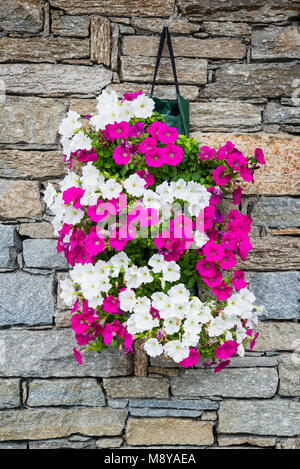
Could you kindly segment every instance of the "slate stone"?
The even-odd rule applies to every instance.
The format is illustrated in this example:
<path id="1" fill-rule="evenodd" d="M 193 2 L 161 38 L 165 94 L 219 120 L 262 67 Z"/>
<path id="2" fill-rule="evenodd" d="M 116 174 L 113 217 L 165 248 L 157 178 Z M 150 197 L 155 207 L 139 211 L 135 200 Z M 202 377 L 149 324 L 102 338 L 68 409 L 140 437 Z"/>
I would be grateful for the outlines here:
<path id="1" fill-rule="evenodd" d="M 300 226 L 300 221 L 299 217 L 300 209 L 300 199 L 288 197 L 261 197 L 256 202 L 251 213 L 251 218 L 254 224 L 261 224 L 271 228 L 276 228 L 280 227 L 284 228 Z"/>
<path id="2" fill-rule="evenodd" d="M 295 397 L 300 395 L 300 375 L 299 371 L 300 359 L 300 339 L 298 343 L 299 344 L 295 344 L 295 349 L 293 353 L 287 354 L 281 354 L 279 358 L 279 376 L 280 380 L 279 389 L 279 395 L 284 396 L 295 396 Z"/>
<path id="3" fill-rule="evenodd" d="M 29 325 L 40 324 L 52 324 L 54 313 L 53 280 L 53 276 L 32 275 L 22 272 L 16 272 L 12 273 L 0 273 L 0 326 L 19 324 L 25 324 Z"/>
<path id="4" fill-rule="evenodd" d="M 108 379 L 104 379 L 103 386 L 108 396 L 114 398 L 138 397 L 145 398 L 168 398 L 169 382 L 167 379 L 163 378 L 137 377 L 129 377 L 131 378 Z"/>
<path id="5" fill-rule="evenodd" d="M 17 259 L 17 254 L 21 249 L 21 243 L 16 233 L 16 227 L 12 225 L 0 225 L 0 268 L 6 268 L 13 269 L 18 266 Z"/>
<path id="6" fill-rule="evenodd" d="M 252 43 L 251 52 L 252 60 L 263 60 L 286 59 L 296 59 L 300 57 L 300 33 L 297 25 L 291 25 L 289 26 L 269 26 L 266 28 L 254 29 L 252 32 L 251 45 Z"/>
<path id="7" fill-rule="evenodd" d="M 33 268 L 46 268 L 50 269 L 55 268 L 68 268 L 69 265 L 66 259 L 62 253 L 58 253 L 56 248 L 57 244 L 57 240 L 53 239 L 26 239 L 23 243 L 23 254 L 26 267 Z"/>
<path id="8" fill-rule="evenodd" d="M 9 408 L 14 408 L 20 406 L 20 379 L 0 379 L 0 409 Z"/>
<path id="9" fill-rule="evenodd" d="M 173 398 L 169 399 L 129 399 L 129 406 L 132 408 L 161 408 L 170 409 L 203 410 L 214 410 L 219 408 L 219 405 L 217 401 L 212 401 L 200 399 L 180 399 Z"/>

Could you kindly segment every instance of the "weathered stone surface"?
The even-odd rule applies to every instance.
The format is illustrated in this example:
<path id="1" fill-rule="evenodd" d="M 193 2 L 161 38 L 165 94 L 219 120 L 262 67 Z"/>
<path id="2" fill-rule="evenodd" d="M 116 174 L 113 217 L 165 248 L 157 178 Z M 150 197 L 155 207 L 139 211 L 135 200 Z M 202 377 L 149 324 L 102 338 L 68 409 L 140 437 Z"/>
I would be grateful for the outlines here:
<path id="1" fill-rule="evenodd" d="M 233 134 L 227 134 L 225 138 L 235 143 L 236 147 L 246 155 L 253 155 L 256 147 L 262 148 L 265 155 L 266 165 L 261 167 L 255 174 L 255 180 L 254 184 L 245 183 L 243 187 L 243 192 L 249 194 L 285 195 L 288 194 L 295 195 L 300 194 L 300 137 L 288 135 L 279 135 L 263 133 L 254 134 L 249 135 Z M 290 222 L 282 225 L 284 218 L 291 220 L 300 219 L 295 213 L 298 208 L 296 199 L 286 199 L 278 198 L 261 198 L 258 203 L 268 205 L 268 201 L 272 204 L 272 208 L 264 209 L 259 204 L 257 211 L 254 209 L 251 215 L 253 218 L 253 224 L 259 224 L 260 217 L 259 213 L 268 210 L 268 214 L 270 226 L 296 226 L 300 223 Z M 201 134 L 199 131 L 192 134 L 202 145 L 208 145 L 215 148 L 219 148 L 225 143 L 224 134 Z M 282 215 L 279 215 L 278 211 L 282 211 Z"/>
<path id="2" fill-rule="evenodd" d="M 295 227 L 299 226 L 299 219 L 300 203 L 299 199 L 295 198 L 260 197 L 255 203 L 251 212 L 251 218 L 255 224 L 260 224 L 272 228 L 282 228 Z"/>
<path id="3" fill-rule="evenodd" d="M 279 389 L 279 394 L 283 396 L 300 396 L 300 382 L 299 363 L 300 339 L 297 347 L 295 344 L 295 350 L 293 354 L 281 354 L 279 358 L 279 376 L 280 380 Z"/>
<path id="4" fill-rule="evenodd" d="M 300 449 L 300 437 L 296 438 L 291 438 L 283 440 L 280 440 L 278 444 L 277 442 L 276 449 L 292 450 L 290 449 Z"/>
<path id="5" fill-rule="evenodd" d="M 89 39 L 45 38 L 12 38 L 4 37 L 0 39 L 0 62 L 16 61 L 21 62 L 47 62 L 54 63 L 66 59 L 72 59 L 89 58 Z"/>
<path id="6" fill-rule="evenodd" d="M 282 238 L 276 237 L 268 237 L 260 238 L 256 237 L 251 239 L 252 249 L 249 253 L 246 261 L 238 261 L 238 267 L 247 270 L 258 270 L 262 271 L 275 270 L 299 269 L 300 263 L 300 239 L 292 237 L 286 237 Z M 272 256 L 270 256 L 270 252 L 272 252 Z"/>
<path id="7" fill-rule="evenodd" d="M 0 150 L 0 177 L 19 178 L 27 178 L 58 177 L 63 176 L 67 169 L 67 165 L 63 161 L 62 153 L 57 151 L 49 151 L 45 152 L 35 151 L 7 150 Z"/>
<path id="8" fill-rule="evenodd" d="M 206 411 L 205 413 L 204 411 L 201 417 L 201 420 L 208 421 L 216 421 L 218 417 L 217 412 L 213 411 L 213 412 Z"/>
<path id="9" fill-rule="evenodd" d="M 233 36 L 246 37 L 251 34 L 251 27 L 246 23 L 224 22 L 207 22 L 209 21 L 203 23 L 203 30 L 207 33 L 213 36 Z"/>
<path id="10" fill-rule="evenodd" d="M 125 423 L 126 415 L 125 411 L 106 408 L 79 408 L 65 409 L 61 408 L 59 409 L 47 409 L 31 410 L 25 409 L 13 411 L 2 411 L 1 417 L 0 440 L 25 440 L 23 439 L 35 440 L 51 438 L 59 438 L 68 436 L 74 433 L 79 433 L 83 435 L 96 436 L 100 436 L 117 435 L 121 434 Z"/>
<path id="11" fill-rule="evenodd" d="M 119 46 L 120 30 L 120 26 L 117 24 L 113 23 L 111 26 L 111 70 L 115 72 L 119 71 Z M 118 78 L 117 81 L 119 81 Z"/>
<path id="12" fill-rule="evenodd" d="M 53 285 L 53 280 L 52 276 L 36 275 L 32 276 L 22 272 L 16 272 L 12 273 L 4 273 L 0 274 L 0 325 L 27 324 L 31 325 L 36 324 L 51 324 L 53 320 L 54 310 Z"/>
<path id="13" fill-rule="evenodd" d="M 20 380 L 16 379 L 0 379 L 0 409 L 7 408 L 12 408 L 20 406 Z"/>
<path id="14" fill-rule="evenodd" d="M 300 403 L 295 401 L 285 400 L 276 400 L 264 401 L 231 400 L 222 402 L 219 411 L 219 420 L 218 431 L 221 433 L 229 433 L 233 434 L 238 433 L 256 434 L 265 436 L 270 435 L 291 436 L 298 435 L 300 431 Z"/>
<path id="15" fill-rule="evenodd" d="M 51 19 L 51 28 L 53 34 L 59 36 L 84 37 L 88 37 L 89 35 L 90 18 L 87 16 L 76 16 L 56 15 L 54 12 Z"/>
<path id="16" fill-rule="evenodd" d="M 45 99 L 33 97 L 16 97 L 10 96 L 3 105 L 0 117 L 0 143 L 12 144 L 15 143 L 25 143 L 41 145 L 48 144 L 55 144 L 57 141 L 57 130 L 66 112 L 66 107 L 62 102 L 52 99 Z"/>
<path id="17" fill-rule="evenodd" d="M 55 7 L 62 9 L 68 13 L 76 15 L 81 14 L 100 14 L 114 16 L 125 16 L 140 15 L 142 11 L 143 16 L 148 17 L 156 16 L 167 17 L 173 13 L 174 5 L 174 0 L 165 0 L 163 3 L 159 0 L 152 0 L 146 3 L 142 0 L 131 0 L 129 3 L 128 0 L 118 0 L 108 4 L 106 0 L 50 0 L 50 4 Z"/>
<path id="18" fill-rule="evenodd" d="M 132 356 L 119 355 L 119 349 L 111 349 L 103 351 L 99 354 L 90 352 L 84 355 L 83 365 L 79 366 L 74 358 L 72 349 L 76 345 L 73 331 L 68 329 L 54 330 L 37 330 L 33 331 L 23 330 L 0 330 L 0 337 L 1 350 L 0 361 L 0 376 L 6 376 L 39 377 L 82 377 L 84 376 L 93 377 L 124 376 L 132 373 Z"/>
<path id="19" fill-rule="evenodd" d="M 156 408 L 175 409 L 198 410 L 212 410 L 220 408 L 218 402 L 214 401 L 207 400 L 201 399 L 185 399 L 172 398 L 168 399 L 129 399 L 129 406 L 132 408 Z"/>
<path id="20" fill-rule="evenodd" d="M 202 416 L 202 411 L 197 410 L 179 409 L 175 409 L 153 408 L 129 408 L 128 410 L 131 416 L 136 417 L 183 417 L 198 418 Z"/>
<path id="21" fill-rule="evenodd" d="M 272 357 L 256 356 L 252 352 L 250 355 L 246 355 L 243 357 L 236 356 L 231 358 L 230 365 L 229 363 L 228 368 L 240 368 L 269 367 L 273 367 L 278 364 L 276 358 Z M 148 369 L 150 370 L 154 367 L 160 367 L 161 373 L 165 372 L 167 375 L 169 371 L 170 372 L 178 371 L 174 368 L 179 367 L 178 364 L 171 359 L 165 360 L 164 356 L 159 356 L 151 359 L 151 365 L 154 365 Z M 198 368 L 207 368 L 203 365 L 208 361 L 205 359 L 200 359 L 199 363 L 195 366 Z M 179 376 L 177 375 L 171 374 L 168 376 Z"/>
<path id="22" fill-rule="evenodd" d="M 123 56 L 121 59 L 121 77 L 123 81 L 135 82 L 138 81 L 152 83 L 156 60 L 154 56 L 150 58 L 139 56 Z M 176 61 L 176 66 L 178 81 L 185 84 L 205 84 L 207 81 L 207 61 L 200 59 L 178 58 Z M 174 81 L 169 58 L 162 58 L 161 63 L 157 77 L 157 83 L 172 83 Z"/>
<path id="23" fill-rule="evenodd" d="M 300 107 L 298 106 L 290 107 L 292 106 L 287 106 L 279 105 L 278 103 L 270 102 L 267 106 L 264 112 L 264 122 L 268 124 L 278 123 L 279 124 L 300 124 Z"/>
<path id="24" fill-rule="evenodd" d="M 251 52 L 253 60 L 260 59 L 281 59 L 283 58 L 296 59 L 300 57 L 300 35 L 298 27 L 295 24 L 290 26 L 278 27 L 271 26 L 261 29 L 254 29 L 252 32 L 252 45 Z"/>
<path id="25" fill-rule="evenodd" d="M 149 367 L 149 375 L 153 374 L 157 375 L 174 376 L 178 376 L 179 374 L 179 370 L 170 368 L 170 369 L 159 367 Z"/>
<path id="26" fill-rule="evenodd" d="M 105 406 L 105 398 L 102 390 L 96 379 L 75 379 L 77 378 L 65 380 L 61 379 L 51 380 L 34 380 L 30 383 L 29 394 L 27 402 L 27 405 L 31 407 L 48 406 L 87 406 L 98 407 Z"/>
<path id="27" fill-rule="evenodd" d="M 1 179 L 0 182 L 0 216 L 6 219 L 27 218 L 37 218 L 41 216 L 42 212 L 42 207 L 40 201 L 39 185 L 35 182 L 25 181 L 16 181 Z"/>
<path id="28" fill-rule="evenodd" d="M 199 31 L 199 25 L 186 21 L 188 20 L 173 18 L 168 20 L 159 18 L 151 19 L 138 17 L 134 17 L 130 19 L 132 25 L 138 33 L 143 32 L 148 32 L 161 33 L 164 25 L 167 24 L 171 34 L 175 33 L 184 34 L 191 34 L 195 32 Z"/>
<path id="29" fill-rule="evenodd" d="M 107 398 L 107 402 L 108 406 L 112 407 L 113 408 L 126 408 L 126 407 L 128 403 L 128 399 L 115 399 Z"/>
<path id="30" fill-rule="evenodd" d="M 276 370 L 269 368 L 256 368 L 254 369 L 248 368 L 246 369 L 228 369 L 221 374 L 214 374 L 213 370 L 188 370 L 184 372 L 183 376 L 171 378 L 171 391 L 173 395 L 178 396 L 198 397 L 203 396 L 240 397 L 254 397 L 269 398 L 273 396 L 276 392 L 278 381 L 278 376 Z"/>
<path id="31" fill-rule="evenodd" d="M 252 446 L 265 447 L 270 447 L 275 446 L 276 442 L 275 438 L 256 437 L 248 436 L 231 436 L 222 435 L 218 436 L 218 442 L 219 446 L 224 447 L 230 446 L 247 444 Z"/>
<path id="32" fill-rule="evenodd" d="M 95 99 L 74 98 L 70 100 L 70 105 L 69 109 L 77 112 L 82 116 L 84 116 L 94 114 L 98 113 L 97 112 L 96 106 L 97 104 L 97 100 Z"/>
<path id="33" fill-rule="evenodd" d="M 0 225 L 0 268 L 7 268 L 12 269 L 17 267 L 17 253 L 21 248 L 21 244 L 17 237 L 16 232 L 16 227 L 12 225 Z"/>
<path id="34" fill-rule="evenodd" d="M 107 448 L 117 448 L 121 446 L 123 442 L 123 439 L 121 438 L 100 438 L 102 439 L 98 439 L 96 443 L 96 447 L 100 449 Z"/>
<path id="35" fill-rule="evenodd" d="M 42 222 L 40 223 L 25 223 L 20 225 L 19 228 L 18 233 L 19 231 L 20 236 L 25 236 L 31 238 L 41 239 L 46 238 L 50 239 L 53 238 L 53 225 L 47 222 Z"/>
<path id="36" fill-rule="evenodd" d="M 96 440 L 87 438 L 85 441 L 71 441 L 71 439 L 61 438 L 46 440 L 34 441 L 29 441 L 29 449 L 38 450 L 47 449 L 45 450 L 67 449 L 96 449 Z"/>
<path id="37" fill-rule="evenodd" d="M 99 64 L 103 64 L 110 67 L 110 55 L 111 41 L 110 39 L 111 35 L 110 26 L 110 22 L 108 18 L 102 17 L 92 17 L 91 22 L 91 60 Z"/>
<path id="38" fill-rule="evenodd" d="M 250 131 L 259 130 L 261 127 L 261 110 L 252 104 L 234 101 L 232 102 L 204 103 L 191 103 L 191 130 L 199 130 L 203 131 L 215 129 L 219 131 L 229 131 L 235 128 L 241 129 L 245 131 Z"/>
<path id="39" fill-rule="evenodd" d="M 37 268 L 68 268 L 69 265 L 63 253 L 58 253 L 56 247 L 58 242 L 54 239 L 26 239 L 23 243 L 23 254 L 26 267 Z"/>
<path id="40" fill-rule="evenodd" d="M 260 334 L 256 342 L 255 351 L 293 351 L 296 349 L 300 334 L 300 324 L 292 322 L 273 322 L 270 321 L 266 322 L 260 322 L 257 329 Z"/>
<path id="41" fill-rule="evenodd" d="M 134 343 L 134 374 L 137 376 L 141 377 L 145 377 L 149 374 L 148 373 L 149 358 L 143 347 L 144 345 L 144 341 L 142 340 L 136 340 Z"/>
<path id="42" fill-rule="evenodd" d="M 3 442 L 1 443 L 0 444 L 0 449 L 2 450 L 6 450 L 10 449 L 14 450 L 16 449 L 20 449 L 24 450 L 27 449 L 27 443 L 25 442 Z"/>
<path id="43" fill-rule="evenodd" d="M 136 397 L 147 398 L 151 397 L 156 398 L 168 398 L 169 383 L 168 379 L 160 378 L 132 377 L 128 378 L 110 379 L 105 379 L 103 383 L 104 388 L 106 392 L 109 397 L 116 397 L 120 398 L 127 397 Z"/>
<path id="44" fill-rule="evenodd" d="M 140 419 L 130 418 L 128 422 L 125 438 L 128 444 L 133 445 L 173 445 L 183 445 L 187 444 L 192 445 L 213 445 L 212 423 L 208 422 L 193 421 L 189 419 L 171 418 L 150 418 Z"/>
<path id="45" fill-rule="evenodd" d="M 55 314 L 55 323 L 56 327 L 60 328 L 64 328 L 72 326 L 71 325 L 71 316 L 70 311 L 57 311 Z"/>
<path id="46" fill-rule="evenodd" d="M 60 64 L 3 64 L 0 69 L 0 78 L 5 81 L 7 92 L 19 94 L 24 94 L 50 96 L 58 96 L 72 94 L 99 94 L 104 86 L 111 83 L 112 73 L 103 67 L 98 65 L 92 66 Z"/>
<path id="47" fill-rule="evenodd" d="M 25 32 L 36 33 L 42 30 L 43 26 L 43 10 L 44 0 L 1 0 L 0 21 L 0 31 L 11 32 Z"/>
<path id="48" fill-rule="evenodd" d="M 216 78 L 215 82 L 208 84 L 201 93 L 202 97 L 212 98 L 223 97 L 253 98 L 256 97 L 290 97 L 294 90 L 292 81 L 300 77 L 300 65 L 293 62 L 292 64 L 231 64 L 221 65 L 216 74 Z"/>
<path id="49" fill-rule="evenodd" d="M 191 57 L 219 59 L 242 59 L 246 54 L 246 47 L 241 41 L 234 39 L 204 39 L 181 37 L 173 37 L 172 40 L 173 51 L 175 56 L 184 57 Z M 126 36 L 123 40 L 122 52 L 124 55 L 135 56 L 156 56 L 159 43 L 159 37 L 151 36 Z M 167 46 L 165 45 L 162 55 L 168 57 L 169 53 Z"/>
<path id="50" fill-rule="evenodd" d="M 106 87 L 107 91 L 113 90 L 117 92 L 120 98 L 125 92 L 136 92 L 142 89 L 144 93 L 149 95 L 151 91 L 151 85 L 146 84 L 140 85 L 142 84 L 126 83 L 119 84 L 111 84 Z M 176 95 L 176 90 L 174 85 L 155 85 L 155 95 L 168 99 L 174 99 Z M 180 91 L 181 95 L 187 99 L 191 100 L 195 100 L 198 96 L 198 86 L 180 85 Z"/>
<path id="51" fill-rule="evenodd" d="M 179 0 L 178 4 L 182 12 L 189 17 L 199 20 L 232 21 L 240 21 L 243 17 L 243 21 L 268 23 L 271 22 L 279 22 L 293 18 L 299 14 L 299 6 L 298 2 L 292 2 L 288 0 L 272 0 L 267 2 L 264 0 L 252 0 L 245 2 L 245 0 L 226 0 L 226 9 L 223 0 L 219 0 L 212 2 L 208 2 L 205 0 Z"/>
<path id="52" fill-rule="evenodd" d="M 70 278 L 68 274 L 64 273 L 58 273 L 57 278 L 57 308 L 62 311 L 65 310 L 70 309 L 70 306 L 66 304 L 65 303 L 63 299 L 61 297 L 61 289 L 60 285 L 61 281 L 65 280 L 66 278 Z"/>
<path id="53" fill-rule="evenodd" d="M 300 319 L 299 302 L 300 296 L 299 291 L 299 286 L 300 276 L 299 272 L 293 271 L 291 272 L 281 272 L 255 273 L 251 274 L 250 278 L 249 287 L 256 297 L 256 304 L 263 305 L 265 308 L 262 318 L 266 319 Z M 279 268 L 276 259 L 276 252 L 273 246 L 269 244 L 269 256 L 275 260 L 273 266 L 274 270 Z M 292 257 L 297 255 L 299 248 L 289 252 Z M 287 263 L 290 259 L 285 257 L 284 249 L 283 248 L 282 260 Z M 253 267 L 255 264 L 253 257 Z M 258 261 L 259 253 L 256 260 Z M 299 259 L 298 266 L 299 268 Z"/>

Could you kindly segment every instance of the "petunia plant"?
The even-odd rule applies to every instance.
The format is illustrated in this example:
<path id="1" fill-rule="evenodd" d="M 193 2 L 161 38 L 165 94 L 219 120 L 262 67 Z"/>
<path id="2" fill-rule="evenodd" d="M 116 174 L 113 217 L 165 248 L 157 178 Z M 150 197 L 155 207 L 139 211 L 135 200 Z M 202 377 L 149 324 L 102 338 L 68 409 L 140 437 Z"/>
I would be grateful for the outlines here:
<path id="1" fill-rule="evenodd" d="M 253 348 L 257 334 L 252 333 L 262 309 L 255 305 L 255 296 L 248 290 L 243 271 L 237 268 L 239 258 L 245 260 L 252 246 L 249 238 L 251 220 L 239 211 L 242 190 L 237 180 L 252 182 L 257 164 L 265 164 L 263 152 L 258 147 L 253 156 L 245 156 L 229 141 L 219 150 L 201 145 L 194 139 L 179 135 L 176 129 L 168 126 L 161 115 L 154 112 L 154 101 L 141 93 L 126 93 L 121 101 L 116 93 L 104 91 L 98 99 L 97 114 L 82 120 L 76 112 L 70 111 L 59 128 L 65 160 L 69 162 L 68 174 L 60 183 L 58 192 L 50 183 L 45 192 L 44 200 L 54 215 L 53 222 L 58 239 L 57 250 L 63 252 L 72 268 L 69 277 L 61 282 L 62 298 L 71 308 L 71 322 L 80 350 L 74 349 L 76 360 L 82 364 L 82 352 L 86 350 L 100 351 L 110 346 L 122 349 L 126 354 L 132 352 L 134 339 L 144 339 L 144 350 L 151 356 L 166 355 L 184 367 L 196 366 L 201 356 L 210 365 L 216 365 L 215 373 L 225 367 L 236 353 L 243 357 L 247 345 Z M 235 208 L 225 216 L 220 208 L 221 199 L 232 192 Z"/>

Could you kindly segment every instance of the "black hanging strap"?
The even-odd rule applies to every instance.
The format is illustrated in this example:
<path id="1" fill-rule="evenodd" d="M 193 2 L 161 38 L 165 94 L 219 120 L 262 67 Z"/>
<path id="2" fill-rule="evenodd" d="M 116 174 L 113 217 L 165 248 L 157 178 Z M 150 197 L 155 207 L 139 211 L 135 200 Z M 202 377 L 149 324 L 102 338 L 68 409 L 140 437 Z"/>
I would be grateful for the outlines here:
<path id="1" fill-rule="evenodd" d="M 167 43 L 169 51 L 171 62 L 174 79 L 176 91 L 176 94 L 179 95 L 179 87 L 176 70 L 175 61 L 172 45 L 171 38 L 167 25 L 165 25 L 161 34 L 160 40 L 157 57 L 155 68 L 152 85 L 151 92 L 151 96 L 153 95 L 157 74 L 161 59 L 165 40 L 166 37 L 167 39 Z"/>

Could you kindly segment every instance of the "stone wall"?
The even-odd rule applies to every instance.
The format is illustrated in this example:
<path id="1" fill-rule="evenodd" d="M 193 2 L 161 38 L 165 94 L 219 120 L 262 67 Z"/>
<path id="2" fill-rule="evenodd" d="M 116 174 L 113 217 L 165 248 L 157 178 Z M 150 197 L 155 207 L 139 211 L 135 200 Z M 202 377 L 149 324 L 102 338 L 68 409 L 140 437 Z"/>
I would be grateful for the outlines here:
<path id="1" fill-rule="evenodd" d="M 300 67 L 299 1 L 227 0 L 225 9 L 223 1 L 191 0 L 111 0 L 1 0 L 0 23 L 0 303 L 0 448 L 90 448 L 147 446 L 180 447 L 300 447 L 300 396 L 299 245 L 300 223 L 299 219 Z M 243 266 L 258 301 L 266 307 L 255 352 L 244 359 L 235 358 L 228 369 L 216 375 L 200 366 L 192 370 L 178 370 L 174 364 L 160 359 L 151 360 L 147 377 L 141 377 L 137 362 L 134 375 L 133 357 L 120 357 L 117 350 L 86 356 L 82 368 L 76 365 L 72 356 L 73 336 L 69 326 L 71 316 L 57 294 L 58 281 L 68 269 L 66 261 L 56 253 L 56 241 L 41 197 L 47 181 L 57 181 L 65 173 L 57 131 L 58 124 L 70 107 L 85 115 L 93 112 L 96 97 L 102 89 L 114 89 L 121 93 L 142 89 L 149 93 L 160 31 L 166 22 L 172 33 L 182 93 L 191 100 L 191 123 L 193 134 L 204 144 L 221 145 L 229 138 L 248 153 L 260 145 L 266 153 L 267 166 L 257 174 L 255 184 L 247 186 L 241 208 L 253 218 L 253 251 Z M 162 96 L 172 96 L 173 89 L 168 58 L 163 57 L 156 93 Z"/>

